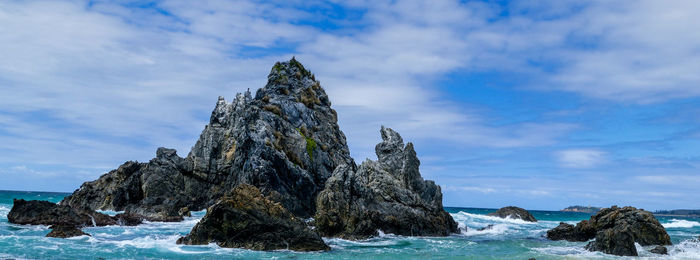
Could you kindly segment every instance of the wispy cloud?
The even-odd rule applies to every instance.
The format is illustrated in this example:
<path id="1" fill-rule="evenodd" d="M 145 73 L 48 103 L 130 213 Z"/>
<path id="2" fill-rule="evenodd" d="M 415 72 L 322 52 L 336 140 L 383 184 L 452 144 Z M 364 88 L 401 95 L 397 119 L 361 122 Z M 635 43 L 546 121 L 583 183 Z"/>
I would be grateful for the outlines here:
<path id="1" fill-rule="evenodd" d="M 685 134 L 683 145 L 668 138 L 681 130 L 691 134 L 699 122 L 655 121 L 655 125 L 676 124 L 653 135 L 620 133 L 644 124 L 627 124 L 625 129 L 600 130 L 613 122 L 628 123 L 626 115 L 603 119 L 590 115 L 592 106 L 604 117 L 614 104 L 641 106 L 699 97 L 700 37 L 695 31 L 699 4 L 693 1 L 660 2 L 656 1 L 544 1 L 503 3 L 476 1 L 324 1 L 277 3 L 254 1 L 208 1 L 188 2 L 164 0 L 145 6 L 125 1 L 0 1 L 0 140 L 0 172 L 15 179 L 14 185 L 34 185 L 12 166 L 62 174 L 82 173 L 77 178 L 59 180 L 65 191 L 127 160 L 149 160 L 158 146 L 174 147 L 184 156 L 198 136 L 219 94 L 231 98 L 235 93 L 263 86 L 272 63 L 295 56 L 314 72 L 328 92 L 355 158 L 373 157 L 380 124 L 397 129 L 407 141 L 415 141 L 424 173 L 444 185 L 454 176 L 496 176 L 509 185 L 453 184 L 464 188 L 450 191 L 456 199 L 461 192 L 487 197 L 507 189 L 530 199 L 567 195 L 559 189 L 585 172 L 615 166 L 622 168 L 617 176 L 631 186 L 650 184 L 635 175 L 660 176 L 672 167 L 673 175 L 686 176 L 699 165 L 681 159 L 692 156 L 695 135 Z M 478 76 L 445 89 L 438 82 L 454 76 L 496 74 L 480 83 Z M 493 102 L 470 104 L 466 95 L 480 96 Z M 643 154 L 625 154 L 643 143 L 650 148 Z M 658 154 L 660 144 L 649 140 L 664 140 L 663 149 L 676 155 Z M 603 174 L 596 173 L 589 182 L 609 181 Z M 515 188 L 526 176 L 531 190 Z M 621 138 L 627 146 L 605 146 Z M 604 197 L 583 188 L 576 193 Z M 490 202 L 500 204 L 509 199 L 506 195 Z M 514 92 L 508 100 L 498 93 Z M 644 168 L 644 173 L 631 172 L 630 168 Z M 513 83 L 500 85 L 500 79 Z M 682 118 L 693 117 L 689 111 Z"/>
<path id="2" fill-rule="evenodd" d="M 571 149 L 557 152 L 556 156 L 559 162 L 562 167 L 573 168 L 590 168 L 598 166 L 606 162 L 605 152 L 599 150 L 589 149 Z"/>

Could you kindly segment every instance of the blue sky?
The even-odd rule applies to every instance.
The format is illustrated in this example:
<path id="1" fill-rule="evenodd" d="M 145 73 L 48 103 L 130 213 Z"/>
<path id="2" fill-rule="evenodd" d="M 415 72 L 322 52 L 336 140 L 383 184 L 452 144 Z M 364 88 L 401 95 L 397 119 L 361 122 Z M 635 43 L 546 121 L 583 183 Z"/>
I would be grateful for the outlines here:
<path id="1" fill-rule="evenodd" d="M 353 155 L 358 162 L 373 158 L 381 124 L 396 129 L 408 141 L 415 142 L 423 176 L 441 184 L 447 206 L 490 207 L 516 205 L 531 209 L 558 209 L 571 205 L 631 205 L 647 209 L 700 208 L 700 147 L 700 19 L 700 5 L 695 1 L 339 1 L 0 1 L 0 189 L 19 190 L 70 191 L 128 160 L 148 161 L 159 146 L 175 148 L 184 157 L 205 125 L 219 95 L 232 99 L 237 92 L 263 87 L 273 62 L 294 56 L 312 70 L 328 92 Z"/>

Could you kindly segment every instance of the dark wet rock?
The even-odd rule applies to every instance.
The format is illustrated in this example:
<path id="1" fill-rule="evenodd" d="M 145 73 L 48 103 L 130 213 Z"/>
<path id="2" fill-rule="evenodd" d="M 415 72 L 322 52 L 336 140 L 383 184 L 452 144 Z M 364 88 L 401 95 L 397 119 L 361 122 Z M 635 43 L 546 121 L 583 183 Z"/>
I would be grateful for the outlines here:
<path id="1" fill-rule="evenodd" d="M 67 206 L 61 205 L 46 201 L 40 201 L 36 200 L 28 201 L 21 199 L 15 199 L 11 210 L 8 214 L 8 222 L 16 224 L 49 225 L 68 226 L 96 226 L 115 225 L 116 221 L 111 217 L 107 215 L 90 210 L 72 208 Z"/>
<path id="2" fill-rule="evenodd" d="M 555 228 L 547 231 L 547 238 L 554 240 L 563 240 L 583 242 L 592 239 L 595 235 L 597 231 L 589 225 L 589 221 L 586 220 L 579 222 L 576 226 L 562 222 Z"/>
<path id="3" fill-rule="evenodd" d="M 259 188 L 262 193 L 279 202 L 293 214 L 305 218 L 314 215 L 316 208 L 316 196 L 338 165 L 346 165 L 354 171 L 356 166 L 349 153 L 345 137 L 338 127 L 336 113 L 331 107 L 330 100 L 314 76 L 293 58 L 289 62 L 278 63 L 271 69 L 266 86 L 258 90 L 253 98 L 249 92 L 239 95 L 230 103 L 220 97 L 198 141 L 185 158 L 179 157 L 174 149 L 158 148 L 156 157 L 148 162 L 127 162 L 94 181 L 87 182 L 60 203 L 77 208 L 126 211 L 146 216 L 151 219 L 176 220 L 187 215 L 190 210 L 202 210 L 216 202 L 225 192 L 240 184 L 250 184 Z"/>
<path id="4" fill-rule="evenodd" d="M 77 227 L 75 226 L 57 225 L 53 225 L 50 227 L 51 231 L 45 236 L 47 237 L 62 238 L 66 238 L 86 235 L 90 237 L 90 235 L 84 232 Z"/>
<path id="5" fill-rule="evenodd" d="M 478 228 L 477 231 L 483 231 L 493 229 L 494 225 L 492 224 L 491 224 L 487 225 L 488 226 L 482 228 Z"/>
<path id="6" fill-rule="evenodd" d="M 584 247 L 590 251 L 600 251 L 607 254 L 611 254 L 621 256 L 638 256 L 635 244 L 635 238 L 629 225 L 620 225 L 605 229 L 597 232 L 595 239 Z"/>
<path id="7" fill-rule="evenodd" d="M 657 246 L 655 247 L 649 251 L 649 252 L 657 254 L 667 255 L 668 253 L 668 249 L 664 246 Z"/>
<path id="8" fill-rule="evenodd" d="M 114 218 L 117 222 L 118 225 L 125 226 L 135 226 L 143 223 L 143 220 L 145 220 L 145 217 L 141 215 L 133 213 L 127 212 L 129 213 L 121 213 L 114 216 Z"/>
<path id="9" fill-rule="evenodd" d="M 502 218 L 508 218 L 519 219 L 530 222 L 537 222 L 537 221 L 534 216 L 527 211 L 527 210 L 517 207 L 511 206 L 507 206 L 509 207 L 505 207 L 501 208 L 495 212 L 487 214 L 490 216 L 496 216 Z"/>
<path id="10" fill-rule="evenodd" d="M 656 245 L 671 245 L 670 238 L 666 231 L 651 212 L 631 207 L 626 207 L 620 208 L 615 206 L 602 209 L 594 215 L 587 221 L 582 221 L 575 226 L 562 223 L 557 227 L 547 232 L 547 238 L 554 240 L 585 241 L 595 238 L 596 239 L 585 247 L 592 251 L 599 251 L 610 254 L 630 256 L 636 256 L 637 252 L 634 243 L 638 243 L 643 246 Z"/>
<path id="11" fill-rule="evenodd" d="M 257 188 L 250 185 L 242 184 L 234 188 L 231 193 L 223 197 L 215 204 L 209 208 L 206 214 L 187 236 L 178 239 L 177 244 L 204 245 L 214 242 L 222 247 L 251 249 L 256 250 L 268 250 L 287 249 L 297 251 L 324 251 L 330 249 L 316 232 L 308 228 L 304 222 L 293 215 L 279 203 L 274 202 L 263 196 Z"/>
<path id="12" fill-rule="evenodd" d="M 381 134 L 383 141 L 376 146 L 375 150 L 379 161 L 366 160 L 356 171 L 352 165 L 340 165 L 326 183 L 325 189 L 318 194 L 318 211 L 315 217 L 316 228 L 323 236 L 353 239 L 361 239 L 377 235 L 379 230 L 388 233 L 412 236 L 445 236 L 458 231 L 457 224 L 443 208 L 441 189 L 432 181 L 423 180 L 419 172 L 419 162 L 412 143 L 405 145 L 400 135 L 391 129 L 382 127 Z"/>

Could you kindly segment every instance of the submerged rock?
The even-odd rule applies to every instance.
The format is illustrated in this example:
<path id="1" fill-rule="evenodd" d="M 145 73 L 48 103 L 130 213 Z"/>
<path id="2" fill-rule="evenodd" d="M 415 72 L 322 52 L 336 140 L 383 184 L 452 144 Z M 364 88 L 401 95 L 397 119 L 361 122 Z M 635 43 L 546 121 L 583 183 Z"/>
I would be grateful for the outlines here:
<path id="1" fill-rule="evenodd" d="M 526 210 L 525 209 L 513 206 L 507 206 L 509 207 L 505 207 L 501 208 L 495 212 L 487 214 L 490 216 L 496 216 L 502 218 L 508 218 L 519 219 L 530 222 L 537 222 L 537 221 L 533 215 Z"/>
<path id="2" fill-rule="evenodd" d="M 487 226 L 480 228 L 477 229 L 477 231 L 482 231 L 489 230 L 493 229 L 494 225 L 492 224 L 488 224 Z"/>
<path id="3" fill-rule="evenodd" d="M 194 226 L 191 232 L 186 236 L 178 239 L 177 244 L 204 245 L 214 242 L 222 247 L 239 248 L 258 250 L 270 250 L 285 249 L 297 251 L 324 251 L 330 249 L 316 232 L 308 228 L 304 222 L 294 216 L 279 203 L 274 202 L 263 196 L 256 187 L 244 183 L 234 188 L 231 193 L 223 197 L 215 204 L 208 209 L 206 214 L 200 222 Z"/>
<path id="4" fill-rule="evenodd" d="M 316 196 L 337 166 L 343 164 L 354 170 L 356 166 L 349 153 L 344 134 L 340 130 L 337 123 L 337 116 L 325 92 L 313 75 L 293 58 L 289 62 L 276 63 L 269 74 L 266 86 L 258 90 L 253 98 L 249 92 L 237 95 L 234 101 L 230 103 L 220 97 L 198 141 L 185 158 L 179 157 L 175 150 L 163 148 L 157 150 L 156 157 L 147 163 L 127 162 L 94 181 L 84 183 L 80 188 L 60 203 L 71 207 L 134 212 L 155 220 L 178 220 L 192 211 L 202 210 L 216 202 L 225 192 L 240 184 L 252 184 L 296 215 L 305 218 L 314 215 L 316 208 Z"/>
<path id="5" fill-rule="evenodd" d="M 69 226 L 96 226 L 115 225 L 116 221 L 111 217 L 107 215 L 90 210 L 78 209 L 56 204 L 51 202 L 34 200 L 28 201 L 21 199 L 14 199 L 13 207 L 7 216 L 10 223 L 19 224 L 46 225 Z"/>
<path id="6" fill-rule="evenodd" d="M 667 255 L 668 253 L 668 249 L 664 246 L 657 246 L 655 247 L 649 251 L 649 252 L 657 254 Z"/>
<path id="7" fill-rule="evenodd" d="M 638 255 L 634 242 L 638 243 L 643 246 L 656 245 L 671 245 L 670 237 L 664 228 L 650 212 L 632 207 L 625 207 L 621 208 L 614 206 L 610 208 L 604 208 L 594 215 L 587 221 L 582 221 L 575 226 L 563 223 L 557 227 L 547 232 L 547 238 L 554 240 L 585 241 L 595 238 L 595 241 L 589 243 L 586 248 L 592 251 L 599 251 L 610 254 L 629 256 L 636 256 Z"/>
<path id="8" fill-rule="evenodd" d="M 381 127 L 382 142 L 375 149 L 379 161 L 366 160 L 356 171 L 352 165 L 340 165 L 326 183 L 325 189 L 319 193 L 317 201 L 318 211 L 315 217 L 316 229 L 324 236 L 352 239 L 361 239 L 377 235 L 379 230 L 388 233 L 412 236 L 445 236 L 458 231 L 457 224 L 443 208 L 441 189 L 432 181 L 424 181 L 419 172 L 419 162 L 412 143 L 405 145 L 400 135 L 392 129 Z"/>
<path id="9" fill-rule="evenodd" d="M 47 237 L 62 238 L 66 238 L 80 236 L 85 235 L 90 236 L 90 235 L 84 232 L 75 226 L 57 225 L 53 225 L 50 227 L 51 231 L 45 236 Z"/>

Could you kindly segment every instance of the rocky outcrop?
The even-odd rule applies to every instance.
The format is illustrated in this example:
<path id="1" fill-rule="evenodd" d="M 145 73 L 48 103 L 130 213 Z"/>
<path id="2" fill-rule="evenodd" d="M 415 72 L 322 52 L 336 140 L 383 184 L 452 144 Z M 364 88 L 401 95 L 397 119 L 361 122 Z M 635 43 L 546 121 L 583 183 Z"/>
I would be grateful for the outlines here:
<path id="1" fill-rule="evenodd" d="M 366 160 L 356 171 L 352 165 L 340 165 L 326 183 L 325 189 L 319 193 L 317 201 L 318 211 L 315 217 L 316 228 L 323 236 L 359 239 L 377 235 L 379 230 L 388 233 L 415 236 L 445 236 L 458 230 L 457 225 L 450 215 L 443 209 L 441 189 L 433 181 L 424 181 L 419 172 L 419 162 L 412 143 L 405 145 L 400 135 L 391 129 L 382 127 L 381 132 L 382 141 L 374 148 L 379 161 Z"/>
<path id="2" fill-rule="evenodd" d="M 213 204 L 227 191 L 240 184 L 250 184 L 259 188 L 261 192 L 281 204 L 296 216 L 310 217 L 316 212 L 316 196 L 338 165 L 345 165 L 354 171 L 356 167 L 349 153 L 344 134 L 340 130 L 337 124 L 337 117 L 325 92 L 313 75 L 294 59 L 289 62 L 277 63 L 270 72 L 266 86 L 258 90 L 253 98 L 249 92 L 237 95 L 234 101 L 230 103 L 220 97 L 213 112 L 198 141 L 185 158 L 179 157 L 173 149 L 159 148 L 154 159 L 146 163 L 129 162 L 91 182 L 86 182 L 70 196 L 66 197 L 60 204 L 80 208 L 125 211 L 139 214 L 155 220 L 176 220 L 191 210 L 201 210 Z"/>
<path id="3" fill-rule="evenodd" d="M 496 216 L 502 218 L 507 218 L 518 219 L 530 222 L 537 222 L 537 221 L 533 215 L 526 210 L 522 208 L 511 206 L 507 206 L 509 207 L 505 207 L 501 208 L 495 212 L 487 214 L 490 216 Z"/>
<path id="4" fill-rule="evenodd" d="M 256 250 L 270 250 L 285 249 L 297 251 L 324 251 L 330 249 L 316 232 L 308 228 L 304 222 L 296 217 L 283 207 L 280 203 L 276 203 L 263 196 L 256 187 L 244 183 L 234 188 L 231 193 L 222 197 L 219 201 L 209 208 L 206 214 L 187 236 L 178 239 L 177 244 L 204 245 L 214 242 L 222 247 L 251 249 Z"/>
<path id="5" fill-rule="evenodd" d="M 9 223 L 20 224 L 43 225 L 72 226 L 97 226 L 114 225 L 118 223 L 111 217 L 107 215 L 93 211 L 72 208 L 67 206 L 59 205 L 51 202 L 34 200 L 28 201 L 21 199 L 15 199 L 12 209 L 7 215 Z"/>
<path id="6" fill-rule="evenodd" d="M 45 236 L 47 237 L 62 238 L 66 238 L 86 235 L 90 237 L 90 235 L 84 232 L 75 226 L 55 225 L 50 226 L 51 231 Z"/>
<path id="7" fill-rule="evenodd" d="M 554 240 L 585 241 L 595 238 L 595 240 L 589 243 L 586 248 L 592 251 L 599 251 L 610 254 L 629 256 L 634 256 L 638 255 L 634 242 L 643 246 L 656 245 L 671 245 L 670 238 L 664 228 L 650 212 L 632 207 L 625 207 L 621 208 L 614 206 L 610 208 L 604 208 L 594 215 L 587 221 L 582 221 L 575 226 L 569 224 L 561 223 L 557 228 L 547 231 L 547 238 Z"/>
<path id="8" fill-rule="evenodd" d="M 551 230 L 547 231 L 547 238 L 554 240 L 566 240 L 571 241 L 582 242 L 587 241 L 595 237 L 597 230 L 589 225 L 589 221 L 586 220 L 579 222 L 576 226 L 562 222 L 558 226 Z"/>

